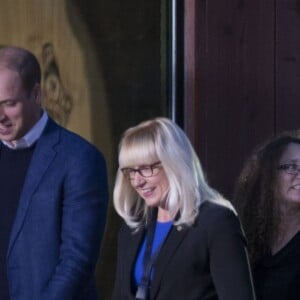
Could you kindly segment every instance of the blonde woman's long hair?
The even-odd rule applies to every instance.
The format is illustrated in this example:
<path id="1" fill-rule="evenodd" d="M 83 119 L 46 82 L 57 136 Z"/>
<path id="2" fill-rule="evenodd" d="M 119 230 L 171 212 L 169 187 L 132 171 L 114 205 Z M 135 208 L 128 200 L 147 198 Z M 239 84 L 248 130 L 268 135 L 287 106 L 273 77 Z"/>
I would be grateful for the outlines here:
<path id="1" fill-rule="evenodd" d="M 216 201 L 222 203 L 226 202 L 219 194 L 207 184 L 198 158 L 188 138 L 181 128 L 169 119 L 161 117 L 146 121 L 125 131 L 121 140 L 119 148 L 119 168 L 117 174 L 113 195 L 114 207 L 117 212 L 132 229 L 139 229 L 145 225 L 150 209 L 134 189 L 131 185 L 130 181 L 122 174 L 121 168 L 131 166 L 145 165 L 160 161 L 169 182 L 169 189 L 166 202 L 166 206 L 171 216 L 175 220 L 174 225 L 192 225 L 197 217 L 200 205 L 205 201 Z"/>

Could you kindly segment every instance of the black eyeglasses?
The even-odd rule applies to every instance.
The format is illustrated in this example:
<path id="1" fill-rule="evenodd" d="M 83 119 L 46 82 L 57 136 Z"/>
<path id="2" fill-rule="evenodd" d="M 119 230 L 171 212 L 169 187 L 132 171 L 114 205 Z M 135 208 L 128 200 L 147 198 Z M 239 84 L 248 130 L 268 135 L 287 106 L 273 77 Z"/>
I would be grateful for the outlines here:
<path id="1" fill-rule="evenodd" d="M 300 171 L 300 165 L 299 165 L 295 163 L 284 163 L 286 164 L 282 164 L 278 166 L 278 170 L 282 170 L 287 173 L 293 175 L 297 175 Z"/>
<path id="2" fill-rule="evenodd" d="M 143 177 L 149 177 L 157 175 L 159 173 L 161 166 L 161 162 L 159 161 L 149 165 L 140 166 L 139 168 L 134 168 L 126 167 L 121 169 L 122 172 L 124 176 L 130 180 L 134 179 L 135 175 L 136 172 Z"/>

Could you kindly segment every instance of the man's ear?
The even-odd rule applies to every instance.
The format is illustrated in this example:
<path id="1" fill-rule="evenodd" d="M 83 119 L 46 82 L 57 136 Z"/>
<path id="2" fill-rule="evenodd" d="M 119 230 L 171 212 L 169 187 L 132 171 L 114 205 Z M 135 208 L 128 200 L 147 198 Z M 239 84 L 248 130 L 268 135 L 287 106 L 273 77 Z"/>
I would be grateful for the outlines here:
<path id="1" fill-rule="evenodd" d="M 36 104 L 40 106 L 42 105 L 42 98 L 41 100 L 42 96 L 41 85 L 38 83 L 36 83 L 31 92 L 31 94 L 33 101 L 35 101 Z"/>

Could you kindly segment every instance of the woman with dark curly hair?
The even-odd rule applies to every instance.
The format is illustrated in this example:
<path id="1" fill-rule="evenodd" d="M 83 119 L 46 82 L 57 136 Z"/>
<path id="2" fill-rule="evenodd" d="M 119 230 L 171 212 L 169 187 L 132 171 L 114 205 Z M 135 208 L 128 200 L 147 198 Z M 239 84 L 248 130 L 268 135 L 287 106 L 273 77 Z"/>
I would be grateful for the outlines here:
<path id="1" fill-rule="evenodd" d="M 253 272 L 257 300 L 271 300 L 300 299 L 300 131 L 293 131 L 284 133 L 274 138 L 256 149 L 246 163 L 238 180 L 235 191 L 234 204 L 238 212 L 248 240 L 248 249 Z"/>

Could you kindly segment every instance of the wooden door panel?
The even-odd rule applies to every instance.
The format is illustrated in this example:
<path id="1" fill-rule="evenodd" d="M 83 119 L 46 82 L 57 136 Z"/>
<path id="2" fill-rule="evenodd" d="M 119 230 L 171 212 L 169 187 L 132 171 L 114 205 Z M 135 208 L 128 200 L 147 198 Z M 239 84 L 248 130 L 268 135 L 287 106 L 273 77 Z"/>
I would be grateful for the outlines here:
<path id="1" fill-rule="evenodd" d="M 197 150 L 210 183 L 229 198 L 233 189 L 233 185 L 245 158 L 256 144 L 274 133 L 274 3 L 270 1 L 223 1 L 219 0 L 201 1 L 185 1 L 185 88 L 185 128 Z"/>
<path id="2" fill-rule="evenodd" d="M 300 2 L 296 0 L 283 0 L 277 1 L 276 14 L 276 55 L 276 89 L 277 93 L 276 106 L 276 131 L 280 132 L 284 130 L 300 128 Z"/>

